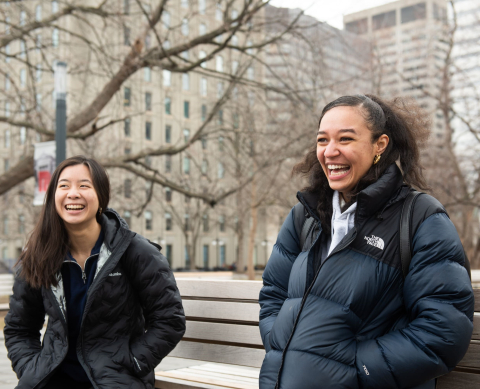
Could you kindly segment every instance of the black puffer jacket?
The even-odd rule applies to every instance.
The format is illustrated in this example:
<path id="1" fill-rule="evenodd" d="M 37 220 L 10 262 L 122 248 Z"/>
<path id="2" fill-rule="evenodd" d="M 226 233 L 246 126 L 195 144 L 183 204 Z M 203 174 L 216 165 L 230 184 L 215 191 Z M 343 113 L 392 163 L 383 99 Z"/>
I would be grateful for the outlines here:
<path id="1" fill-rule="evenodd" d="M 105 388 L 154 389 L 154 369 L 182 338 L 185 330 L 185 318 L 180 296 L 172 273 L 165 258 L 156 247 L 141 236 L 131 231 L 115 211 L 109 209 L 102 215 L 102 228 L 106 235 L 100 251 L 95 278 L 89 290 L 77 346 L 77 355 L 95 389 Z M 10 309 L 5 319 L 4 335 L 9 357 L 19 380 L 18 389 L 44 388 L 56 369 L 64 359 L 67 352 L 68 342 L 63 283 L 59 275 L 59 287 L 33 289 L 23 280 L 16 278 L 10 303 Z M 45 314 L 48 315 L 48 324 L 42 345 L 40 341 L 40 331 L 44 323 Z"/>

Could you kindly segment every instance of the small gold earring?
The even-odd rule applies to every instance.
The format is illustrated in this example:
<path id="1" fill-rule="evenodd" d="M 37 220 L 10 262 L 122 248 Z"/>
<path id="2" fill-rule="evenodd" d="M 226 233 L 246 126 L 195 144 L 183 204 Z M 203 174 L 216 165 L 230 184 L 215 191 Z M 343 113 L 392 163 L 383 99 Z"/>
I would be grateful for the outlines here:
<path id="1" fill-rule="evenodd" d="M 373 164 L 377 164 L 381 158 L 381 155 L 377 155 L 374 157 Z"/>
<path id="2" fill-rule="evenodd" d="M 101 213 L 102 215 L 102 208 L 100 207 L 98 211 L 100 215 Z"/>

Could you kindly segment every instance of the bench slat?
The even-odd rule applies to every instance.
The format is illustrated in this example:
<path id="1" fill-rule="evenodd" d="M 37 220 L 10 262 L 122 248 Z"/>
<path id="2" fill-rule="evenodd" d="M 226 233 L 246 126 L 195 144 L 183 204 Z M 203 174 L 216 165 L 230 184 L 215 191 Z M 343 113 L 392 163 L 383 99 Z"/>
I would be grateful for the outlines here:
<path id="1" fill-rule="evenodd" d="M 258 304 L 250 303 L 240 303 L 217 301 L 189 300 L 183 300 L 183 305 L 187 319 L 192 318 L 215 319 L 234 321 L 241 323 L 242 322 L 251 322 L 258 325 L 260 308 Z"/>
<path id="2" fill-rule="evenodd" d="M 224 363 L 244 366 L 257 367 L 261 367 L 265 354 L 265 350 L 232 346 L 185 341 L 181 341 L 169 355 L 169 356 L 176 357 L 194 359 L 212 362 Z"/>
<path id="3" fill-rule="evenodd" d="M 480 312 L 480 289 L 474 289 L 474 296 L 475 300 L 474 309 L 475 312 Z"/>
<path id="4" fill-rule="evenodd" d="M 476 369 L 480 371 L 479 369 L 480 365 L 480 342 L 478 341 L 472 340 L 466 354 L 463 359 L 459 362 L 458 367 L 463 367 Z"/>
<path id="5" fill-rule="evenodd" d="M 215 377 L 210 378 L 205 376 L 198 375 L 193 372 L 186 372 L 181 370 L 176 370 L 165 372 L 161 372 L 156 374 L 157 378 L 164 377 L 175 378 L 184 380 L 189 381 L 193 384 L 199 382 L 205 384 L 212 384 L 217 385 L 221 387 L 239 389 L 258 389 L 258 384 L 252 384 L 239 382 L 235 382 L 235 380 L 229 380 L 225 378 Z"/>
<path id="6" fill-rule="evenodd" d="M 472 340 L 480 340 L 480 313 L 476 312 L 474 314 L 474 319 L 473 324 L 474 328 L 473 329 Z"/>
<path id="7" fill-rule="evenodd" d="M 177 278 L 176 280 L 180 293 L 182 297 L 223 298 L 245 300 L 253 300 L 258 301 L 260 290 L 262 286 L 262 281 L 223 280 L 197 280 Z"/>
<path id="8" fill-rule="evenodd" d="M 176 378 L 164 377 L 157 375 L 159 373 L 156 373 L 155 380 L 155 388 L 158 389 L 217 389 L 221 389 L 221 387 L 214 385 L 199 383 L 177 379 Z"/>
<path id="9" fill-rule="evenodd" d="M 437 381 L 437 389 L 478 389 L 480 386 L 480 375 L 453 371 L 446 375 L 441 377 Z"/>
<path id="10" fill-rule="evenodd" d="M 225 342 L 245 344 L 249 344 L 258 346 L 262 346 L 262 343 L 259 328 L 256 326 L 250 326 L 230 324 L 187 321 L 186 330 L 184 337 L 185 338 L 201 340 L 211 340 Z"/>

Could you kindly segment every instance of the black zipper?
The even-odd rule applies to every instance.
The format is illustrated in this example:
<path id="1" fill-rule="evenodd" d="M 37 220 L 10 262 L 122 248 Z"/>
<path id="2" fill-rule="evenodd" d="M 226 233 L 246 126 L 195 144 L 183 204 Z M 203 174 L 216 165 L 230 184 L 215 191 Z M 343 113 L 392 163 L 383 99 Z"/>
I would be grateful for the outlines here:
<path id="1" fill-rule="evenodd" d="M 347 247 L 356 237 L 356 230 L 354 226 L 352 236 L 348 241 L 346 241 L 342 244 L 337 246 L 327 257 L 319 267 L 316 273 L 314 278 L 309 287 L 304 294 L 301 303 L 299 311 L 295 319 L 294 325 L 291 332 L 290 336 L 283 350 L 281 362 L 276 381 L 275 389 L 279 389 L 280 377 L 282 370 L 284 362 L 285 355 L 289 345 L 292 339 L 302 311 L 307 298 L 317 279 L 320 271 L 329 258 L 333 255 Z M 317 241 L 320 235 L 319 234 L 310 248 L 310 251 Z"/>
<path id="2" fill-rule="evenodd" d="M 64 261 L 67 263 L 73 263 L 77 264 L 80 268 L 82 273 L 82 279 L 85 285 L 86 283 L 86 272 L 85 272 L 87 261 L 91 258 L 100 254 L 95 254 L 90 256 L 85 260 L 84 267 L 82 268 L 78 262 L 70 260 Z"/>

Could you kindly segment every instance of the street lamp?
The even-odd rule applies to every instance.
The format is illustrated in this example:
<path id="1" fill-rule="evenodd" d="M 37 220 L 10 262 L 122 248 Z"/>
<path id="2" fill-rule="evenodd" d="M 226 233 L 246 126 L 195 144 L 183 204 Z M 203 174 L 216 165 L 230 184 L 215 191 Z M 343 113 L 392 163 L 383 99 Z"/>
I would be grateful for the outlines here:
<path id="1" fill-rule="evenodd" d="M 56 61 L 54 68 L 54 78 L 56 105 L 55 128 L 56 154 L 56 165 L 58 166 L 62 161 L 66 159 L 66 86 L 67 66 L 66 62 Z"/>

